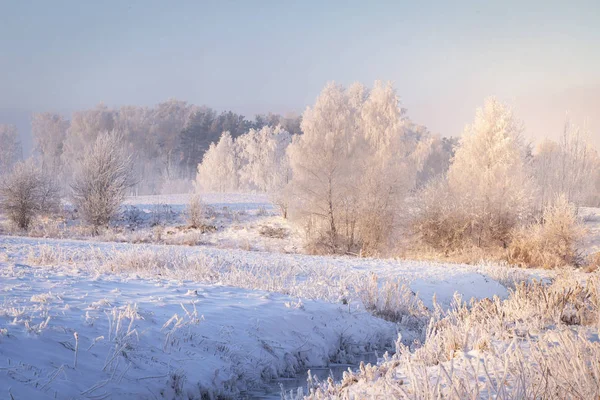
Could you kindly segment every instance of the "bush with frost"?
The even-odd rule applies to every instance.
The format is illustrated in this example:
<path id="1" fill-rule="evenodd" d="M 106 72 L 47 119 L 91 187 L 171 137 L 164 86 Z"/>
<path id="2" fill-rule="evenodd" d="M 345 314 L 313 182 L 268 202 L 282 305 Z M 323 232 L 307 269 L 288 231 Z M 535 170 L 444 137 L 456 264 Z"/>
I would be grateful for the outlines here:
<path id="1" fill-rule="evenodd" d="M 506 246 L 510 240 L 511 231 L 528 220 L 532 214 L 535 192 L 527 160 L 527 147 L 523 142 L 521 124 L 514 116 L 509 108 L 494 98 L 486 99 L 484 106 L 477 110 L 474 122 L 466 128 L 458 146 L 446 179 L 442 178 L 431 182 L 420 194 L 417 204 L 417 214 L 413 225 L 422 242 L 439 250 L 447 251 L 474 246 L 482 248 Z"/>
<path id="2" fill-rule="evenodd" d="M 21 229 L 28 229 L 33 219 L 38 215 L 45 213 L 50 213 L 56 211 L 60 204 L 60 190 L 55 180 L 44 172 L 34 164 L 33 160 L 16 163 L 12 171 L 0 179 L 0 208 L 17 227 Z"/>
<path id="3" fill-rule="evenodd" d="M 565 196 L 559 196 L 554 202 L 546 207 L 541 221 L 528 226 L 516 229 L 513 233 L 511 242 L 508 248 L 508 261 L 518 265 L 548 268 L 553 268 L 571 265 L 580 265 L 583 260 L 581 246 L 586 233 L 586 229 L 578 217 L 575 206 L 569 202 Z"/>
<path id="4" fill-rule="evenodd" d="M 201 196 L 198 194 L 194 194 L 190 199 L 186 212 L 186 216 L 188 224 L 191 228 L 201 228 L 204 224 L 204 205 L 202 202 Z"/>
<path id="5" fill-rule="evenodd" d="M 86 150 L 83 157 L 76 167 L 74 179 L 71 185 L 72 192 L 71 196 L 74 204 L 85 221 L 91 225 L 96 235 L 101 227 L 106 227 L 115 216 L 119 210 L 128 190 L 134 186 L 136 182 L 134 177 L 132 157 L 127 152 L 120 134 L 115 132 L 106 132 L 97 137 L 95 143 Z"/>

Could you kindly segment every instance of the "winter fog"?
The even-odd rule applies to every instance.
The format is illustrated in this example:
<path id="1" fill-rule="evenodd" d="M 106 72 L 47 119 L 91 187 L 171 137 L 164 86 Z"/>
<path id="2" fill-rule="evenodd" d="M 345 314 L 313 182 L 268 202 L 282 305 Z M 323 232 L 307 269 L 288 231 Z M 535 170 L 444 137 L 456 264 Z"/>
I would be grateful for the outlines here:
<path id="1" fill-rule="evenodd" d="M 202 2 L 173 4 L 132 0 L 97 3 L 26 1 L 0 5 L 0 398 L 15 399 L 503 399 L 600 399 L 600 163 L 600 6 L 594 2 L 471 2 L 416 4 L 409 2 Z"/>

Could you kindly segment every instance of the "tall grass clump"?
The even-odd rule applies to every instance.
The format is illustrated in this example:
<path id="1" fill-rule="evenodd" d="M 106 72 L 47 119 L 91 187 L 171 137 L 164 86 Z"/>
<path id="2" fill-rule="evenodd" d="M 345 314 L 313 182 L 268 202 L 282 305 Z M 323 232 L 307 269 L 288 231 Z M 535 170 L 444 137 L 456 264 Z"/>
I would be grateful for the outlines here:
<path id="1" fill-rule="evenodd" d="M 510 244 L 507 251 L 508 262 L 519 265 L 546 268 L 554 268 L 566 266 L 579 266 L 583 261 L 581 246 L 586 233 L 586 229 L 578 217 L 575 206 L 567 201 L 566 196 L 558 196 L 554 202 L 546 207 L 541 221 L 515 230 Z"/>

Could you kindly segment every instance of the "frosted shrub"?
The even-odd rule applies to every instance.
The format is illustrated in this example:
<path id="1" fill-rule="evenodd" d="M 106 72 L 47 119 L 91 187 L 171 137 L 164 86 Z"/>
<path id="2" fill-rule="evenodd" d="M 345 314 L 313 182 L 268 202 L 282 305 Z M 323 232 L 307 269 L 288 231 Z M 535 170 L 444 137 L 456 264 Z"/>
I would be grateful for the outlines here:
<path id="1" fill-rule="evenodd" d="M 462 247 L 466 240 L 467 232 L 469 225 L 462 211 L 458 208 L 446 181 L 442 179 L 436 179 L 429 184 L 418 194 L 418 204 L 416 214 L 412 222 L 412 226 L 420 241 L 424 244 L 446 252 Z"/>
<path id="2" fill-rule="evenodd" d="M 41 213 L 54 211 L 58 209 L 60 202 L 59 188 L 55 181 L 35 166 L 32 160 L 24 162 L 20 162 L 15 165 L 11 173 L 0 179 L 0 208 L 17 227 L 21 229 L 28 229 L 33 218 Z"/>
<path id="3" fill-rule="evenodd" d="M 93 227 L 94 233 L 98 233 L 100 227 L 106 227 L 117 213 L 129 189 L 134 186 L 136 182 L 133 175 L 133 168 L 132 157 L 128 155 L 124 147 L 121 135 L 114 133 L 105 133 L 98 136 L 95 143 L 86 151 L 85 155 L 77 167 L 74 180 L 71 186 L 73 202 L 86 222 Z"/>
<path id="4" fill-rule="evenodd" d="M 376 274 L 371 273 L 369 279 L 363 279 L 356 289 L 358 295 L 366 309 L 375 315 L 390 321 L 399 322 L 405 317 L 424 317 L 426 314 L 425 307 L 410 289 L 406 282 L 388 280 L 381 283 Z"/>
<path id="5" fill-rule="evenodd" d="M 192 228 L 201 228 L 204 224 L 204 206 L 201 199 L 200 195 L 197 194 L 192 196 L 188 205 L 186 214 L 188 225 Z"/>
<path id="6" fill-rule="evenodd" d="M 396 343 L 397 351 L 394 356 L 384 355 L 382 363 L 376 366 L 362 365 L 357 372 L 345 372 L 342 381 L 336 385 L 331 381 L 310 386 L 309 399 L 369 398 L 404 399 L 484 399 L 493 398 L 506 400 L 559 398 L 580 399 L 598 398 L 600 394 L 600 344 L 594 338 L 597 327 L 600 302 L 599 277 L 592 274 L 583 285 L 568 275 L 561 275 L 551 284 L 547 285 L 537 282 L 517 284 L 505 301 L 497 298 L 465 303 L 457 296 L 451 309 L 445 312 L 438 308 L 433 310 L 423 346 L 413 348 L 406 347 L 400 340 Z"/>
<path id="7" fill-rule="evenodd" d="M 123 212 L 122 217 L 129 227 L 129 228 L 134 229 L 140 226 L 143 221 L 143 216 L 142 211 L 138 208 L 134 206 L 126 206 Z"/>
<path id="8" fill-rule="evenodd" d="M 600 251 L 588 255 L 586 262 L 588 270 L 592 272 L 598 270 L 600 267 Z"/>
<path id="9" fill-rule="evenodd" d="M 526 266 L 549 268 L 554 268 L 569 265 L 580 265 L 582 260 L 580 247 L 586 231 L 576 214 L 575 207 L 567 201 L 566 196 L 559 196 L 554 203 L 546 207 L 543 214 L 543 219 L 540 223 L 536 223 L 524 228 L 517 229 L 514 233 L 508 249 L 508 258 L 509 262 Z"/>

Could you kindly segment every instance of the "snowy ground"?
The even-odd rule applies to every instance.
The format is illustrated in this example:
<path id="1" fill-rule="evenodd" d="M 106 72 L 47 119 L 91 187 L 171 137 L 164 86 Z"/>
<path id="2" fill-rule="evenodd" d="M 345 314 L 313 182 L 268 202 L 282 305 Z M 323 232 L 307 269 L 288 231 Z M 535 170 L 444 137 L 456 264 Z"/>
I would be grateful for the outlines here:
<path id="1" fill-rule="evenodd" d="M 582 208 L 581 213 L 583 219 L 586 227 L 588 231 L 588 237 L 585 244 L 585 252 L 588 254 L 600 252 L 600 208 Z"/>
<path id="2" fill-rule="evenodd" d="M 0 398 L 26 399 L 31 398 L 199 398 L 207 393 L 252 398 L 281 377 L 296 377 L 308 368 L 322 368 L 337 363 L 352 363 L 392 348 L 399 331 L 407 347 L 423 340 L 431 312 L 438 306 L 449 310 L 457 292 L 464 300 L 497 297 L 503 300 L 518 281 L 552 278 L 552 271 L 523 270 L 494 265 L 476 265 L 301 255 L 301 235 L 279 216 L 277 210 L 264 195 L 204 194 L 208 224 L 216 228 L 202 232 L 186 228 L 185 212 L 190 195 L 137 197 L 129 199 L 120 218 L 111 231 L 93 240 L 78 231 L 74 220 L 65 220 L 61 229 L 40 231 L 61 239 L 0 236 Z M 585 218 L 591 233 L 588 249 L 600 249 L 600 211 L 587 208 Z M 379 317 L 389 317 L 391 310 L 405 316 L 392 323 Z"/>
<path id="3" fill-rule="evenodd" d="M 145 222 L 136 227 L 139 237 L 144 237 L 144 231 L 151 233 L 148 228 L 162 208 L 163 242 L 167 244 L 181 244 L 208 245 L 223 248 L 238 248 L 248 250 L 259 250 L 272 252 L 297 253 L 303 250 L 300 232 L 286 220 L 281 217 L 279 209 L 271 203 L 268 196 L 264 194 L 232 193 L 205 193 L 200 196 L 205 207 L 206 224 L 216 229 L 200 233 L 191 229 L 181 229 L 186 225 L 185 214 L 192 195 L 142 196 L 129 198 L 124 204 L 141 211 Z M 127 238 L 137 236 L 124 234 L 122 241 L 136 241 Z M 121 224 L 128 224 L 125 219 Z"/>
<path id="4" fill-rule="evenodd" d="M 11 394 L 16 398 L 128 398 L 199 398 L 202 393 L 219 392 L 244 396 L 274 378 L 292 375 L 309 367 L 321 367 L 333 362 L 353 362 L 364 352 L 375 350 L 381 352 L 392 344 L 400 327 L 369 314 L 358 303 L 342 304 L 338 293 L 351 289 L 356 282 L 367 280 L 371 271 L 388 279 L 402 278 L 431 307 L 431 296 L 435 293 L 440 304 L 449 305 L 455 289 L 466 297 L 506 296 L 506 288 L 492 278 L 492 268 L 385 260 L 319 257 L 200 247 L 167 246 L 8 237 L 0 237 L 0 271 L 2 304 L 0 308 L 0 387 L 4 388 L 3 396 Z M 203 259 L 202 273 L 216 274 L 217 278 L 203 279 L 192 270 L 163 270 L 159 278 L 155 269 L 113 271 L 103 269 L 95 258 L 100 255 L 169 254 L 178 259 Z M 236 280 L 233 269 L 263 276 L 290 270 L 294 277 L 262 290 L 250 286 L 261 286 L 261 281 Z M 352 281 L 341 289 L 339 276 Z M 495 274 L 500 281 L 508 276 Z"/>
<path id="5" fill-rule="evenodd" d="M 227 193 L 205 193 L 201 195 L 203 207 L 203 223 L 201 227 L 191 228 L 187 218 L 187 210 L 192 194 L 130 197 L 126 200 L 119 214 L 108 229 L 102 231 L 99 236 L 92 237 L 91 229 L 83 223 L 71 205 L 65 203 L 63 213 L 57 217 L 35 219 L 28 233 L 28 237 L 63 238 L 134 243 L 150 243 L 195 246 L 199 245 L 248 250 L 287 253 L 302 253 L 303 249 L 301 233 L 285 219 L 281 217 L 279 209 L 270 202 L 268 196 L 263 194 Z M 0 215 L 0 233 L 22 235 L 22 232 L 14 230 L 4 216 Z"/>
<path id="6" fill-rule="evenodd" d="M 192 282 L 134 279 L 107 275 L 93 276 L 4 263 L 1 270 L 3 303 L 0 312 L 1 337 L 0 342 L 0 384 L 3 399 L 11 394 L 16 398 L 97 398 L 109 394 L 111 398 L 175 398 L 198 398 L 206 392 L 240 393 L 258 387 L 263 381 L 281 376 L 292 376 L 306 366 L 352 361 L 354 355 L 382 346 L 397 334 L 394 325 L 361 312 L 349 312 L 345 307 L 320 301 L 301 301 L 286 296 L 225 286 L 203 285 Z"/>
<path id="7" fill-rule="evenodd" d="M 302 255 L 273 253 L 235 249 L 221 249 L 208 246 L 176 246 L 99 242 L 0 236 L 0 251 L 7 253 L 7 261 L 24 262 L 42 252 L 52 251 L 58 259 L 85 259 L 96 254 L 138 254 L 149 253 L 154 254 L 167 253 L 175 258 L 191 257 L 202 260 L 202 271 L 187 266 L 184 270 L 171 269 L 169 276 L 175 279 L 195 278 L 201 280 L 206 273 L 205 268 L 216 271 L 233 268 L 253 273 L 285 275 L 290 280 L 282 283 L 284 289 L 290 289 L 289 285 L 297 285 L 307 278 L 317 277 L 325 280 L 321 282 L 309 281 L 315 288 L 309 292 L 300 292 L 301 297 L 324 299 L 334 301 L 342 295 L 345 288 L 329 287 L 334 280 L 344 284 L 341 278 L 362 279 L 373 273 L 383 280 L 400 280 L 408 284 L 410 288 L 429 309 L 433 307 L 432 299 L 435 293 L 437 303 L 446 308 L 451 304 L 455 292 L 462 294 L 468 299 L 474 297 L 479 299 L 496 295 L 503 297 L 507 294 L 506 288 L 514 279 L 541 278 L 548 276 L 552 272 L 532 269 L 523 270 L 495 265 L 473 265 L 385 259 Z M 134 276 L 153 277 L 155 270 L 134 270 Z"/>

